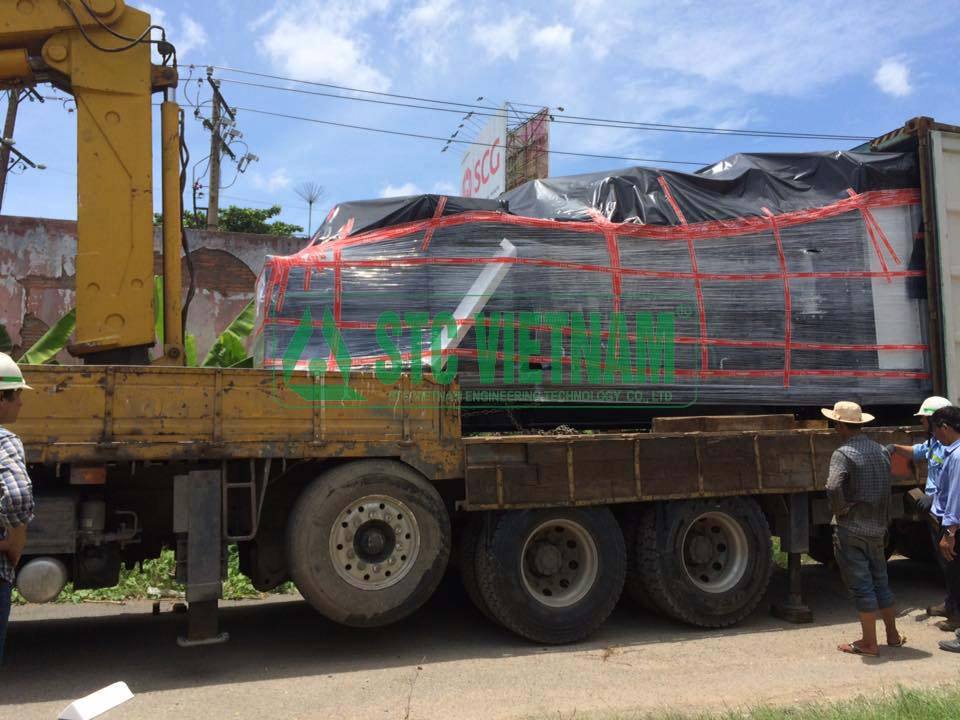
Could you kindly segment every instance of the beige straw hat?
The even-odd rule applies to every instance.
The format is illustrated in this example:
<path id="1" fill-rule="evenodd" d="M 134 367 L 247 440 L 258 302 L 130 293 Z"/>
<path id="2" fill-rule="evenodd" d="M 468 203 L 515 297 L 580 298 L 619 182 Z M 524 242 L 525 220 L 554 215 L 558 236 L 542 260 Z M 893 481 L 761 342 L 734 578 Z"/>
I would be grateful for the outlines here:
<path id="1" fill-rule="evenodd" d="M 874 416 L 868 413 L 863 413 L 859 404 L 849 401 L 838 401 L 834 406 L 832 410 L 825 408 L 821 408 L 821 413 L 830 420 L 850 424 L 863 424 L 868 423 L 874 420 Z"/>

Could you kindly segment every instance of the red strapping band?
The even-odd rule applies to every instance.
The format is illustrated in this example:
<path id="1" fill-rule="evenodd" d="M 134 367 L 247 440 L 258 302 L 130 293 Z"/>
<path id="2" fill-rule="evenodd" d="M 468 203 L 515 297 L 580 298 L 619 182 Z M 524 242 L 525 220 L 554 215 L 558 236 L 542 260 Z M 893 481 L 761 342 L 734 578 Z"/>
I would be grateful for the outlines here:
<path id="1" fill-rule="evenodd" d="M 435 221 L 442 217 L 445 206 L 447 202 L 447 196 L 441 196 L 438 201 L 437 206 L 433 215 L 434 222 L 431 222 L 425 232 L 424 238 L 421 247 L 421 251 L 426 252 L 428 249 L 437 224 Z"/>

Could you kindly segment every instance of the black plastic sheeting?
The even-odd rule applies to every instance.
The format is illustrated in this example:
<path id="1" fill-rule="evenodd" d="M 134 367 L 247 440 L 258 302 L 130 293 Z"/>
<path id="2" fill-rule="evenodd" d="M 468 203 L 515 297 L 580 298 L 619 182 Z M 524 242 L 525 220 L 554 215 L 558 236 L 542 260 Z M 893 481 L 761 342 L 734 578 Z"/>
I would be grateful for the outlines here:
<path id="1" fill-rule="evenodd" d="M 544 219 L 589 221 L 597 211 L 613 222 L 668 226 L 682 224 L 659 181 L 662 176 L 687 224 L 764 215 L 764 207 L 777 214 L 827 205 L 848 197 L 848 189 L 858 193 L 874 190 L 919 187 L 919 176 L 914 153 L 864 153 L 838 151 L 800 154 L 736 154 L 692 174 L 640 167 L 530 181 L 506 193 L 497 201 L 448 196 L 442 216 L 475 210 L 502 211 L 515 215 Z M 314 237 L 320 241 L 337 237 L 347 227 L 343 237 L 429 218 L 435 214 L 440 195 L 424 195 L 342 203 L 333 209 Z"/>
<path id="2" fill-rule="evenodd" d="M 373 230 L 431 218 L 435 215 L 441 195 L 421 195 L 342 203 L 332 209 L 313 237 L 316 242 L 336 238 L 346 228 L 343 237 L 350 236 Z M 487 200 L 452 196 L 447 198 L 441 216 L 452 215 L 470 211 L 501 211 L 506 209 L 506 204 L 498 200 Z"/>

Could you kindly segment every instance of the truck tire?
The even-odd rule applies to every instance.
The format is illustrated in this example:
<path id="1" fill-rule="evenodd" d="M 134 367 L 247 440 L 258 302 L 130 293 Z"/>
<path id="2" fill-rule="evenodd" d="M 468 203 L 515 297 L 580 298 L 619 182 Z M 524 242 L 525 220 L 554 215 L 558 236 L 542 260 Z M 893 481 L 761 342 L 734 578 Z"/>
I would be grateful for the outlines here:
<path id="1" fill-rule="evenodd" d="M 476 569 L 481 595 L 493 617 L 509 630 L 536 643 L 555 644 L 575 642 L 588 636 L 602 624 L 613 610 L 622 592 L 626 565 L 626 553 L 622 533 L 612 513 L 607 508 L 552 508 L 508 512 L 488 516 L 476 556 Z"/>
<path id="2" fill-rule="evenodd" d="M 449 516 L 436 489 L 412 468 L 393 460 L 364 460 L 341 465 L 318 477 L 300 495 L 291 514 L 287 535 L 287 553 L 291 577 L 307 601 L 317 610 L 337 623 L 357 627 L 370 627 L 390 624 L 414 612 L 430 598 L 444 575 L 450 554 L 451 536 Z"/>
<path id="3" fill-rule="evenodd" d="M 498 622 L 489 609 L 481 593 L 476 571 L 476 558 L 478 550 L 486 524 L 484 513 L 471 513 L 460 532 L 459 541 L 458 564 L 462 583 L 469 598 L 476 608 L 488 619 L 494 622 Z"/>
<path id="4" fill-rule="evenodd" d="M 651 601 L 665 615 L 696 626 L 720 628 L 735 624 L 751 613 L 763 597 L 771 576 L 773 563 L 770 528 L 758 504 L 750 498 L 723 498 L 711 500 L 693 500 L 661 503 L 642 509 L 637 537 L 638 574 Z"/>
<path id="5" fill-rule="evenodd" d="M 657 611 L 658 609 L 651 599 L 639 571 L 638 564 L 639 560 L 637 550 L 640 525 L 640 508 L 621 516 L 621 528 L 624 536 L 627 556 L 627 564 L 624 593 L 631 602 L 640 608 L 650 611 Z"/>

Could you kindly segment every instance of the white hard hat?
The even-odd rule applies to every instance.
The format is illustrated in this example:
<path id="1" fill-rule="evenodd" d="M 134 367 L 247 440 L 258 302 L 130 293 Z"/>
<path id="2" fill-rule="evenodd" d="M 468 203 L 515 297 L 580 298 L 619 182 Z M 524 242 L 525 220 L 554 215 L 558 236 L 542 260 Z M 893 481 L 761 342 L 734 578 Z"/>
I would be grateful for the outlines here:
<path id="1" fill-rule="evenodd" d="M 929 416 L 941 408 L 950 406 L 953 404 L 947 399 L 940 396 L 931 396 L 924 400 L 918 412 L 913 416 Z"/>
<path id="2" fill-rule="evenodd" d="M 6 390 L 33 389 L 25 383 L 21 370 L 15 361 L 7 354 L 0 352 L 0 391 Z"/>

